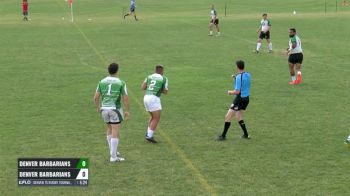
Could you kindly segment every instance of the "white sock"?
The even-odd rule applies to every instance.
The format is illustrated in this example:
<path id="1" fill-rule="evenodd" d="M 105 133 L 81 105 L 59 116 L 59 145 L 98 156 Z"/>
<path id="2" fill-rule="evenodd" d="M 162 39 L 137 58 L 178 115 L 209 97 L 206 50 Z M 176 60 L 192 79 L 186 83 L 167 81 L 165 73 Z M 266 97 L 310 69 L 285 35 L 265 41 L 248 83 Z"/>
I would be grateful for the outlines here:
<path id="1" fill-rule="evenodd" d="M 212 35 L 213 33 L 211 30 L 209 34 Z"/>
<path id="2" fill-rule="evenodd" d="M 218 32 L 218 35 L 220 35 L 220 32 Z"/>
<path id="3" fill-rule="evenodd" d="M 257 43 L 257 45 L 256 50 L 259 51 L 261 47 L 261 43 Z"/>
<path id="4" fill-rule="evenodd" d="M 117 138 L 111 138 L 111 145 L 110 154 L 112 158 L 116 158 L 117 156 L 117 149 L 119 141 L 119 139 Z"/>
<path id="5" fill-rule="evenodd" d="M 350 143 L 350 134 L 347 139 Z"/>
<path id="6" fill-rule="evenodd" d="M 292 76 L 291 78 L 293 82 L 296 80 L 296 76 Z"/>
<path id="7" fill-rule="evenodd" d="M 271 41 L 268 45 L 269 50 L 272 51 L 272 44 Z"/>
<path id="8" fill-rule="evenodd" d="M 149 128 L 148 128 L 147 132 L 147 136 L 148 138 L 152 138 L 153 136 L 154 131 Z"/>
<path id="9" fill-rule="evenodd" d="M 109 150 L 111 149 L 111 135 L 107 135 L 107 139 Z"/>
<path id="10" fill-rule="evenodd" d="M 301 75 L 301 71 L 298 71 L 297 74 L 300 75 Z"/>

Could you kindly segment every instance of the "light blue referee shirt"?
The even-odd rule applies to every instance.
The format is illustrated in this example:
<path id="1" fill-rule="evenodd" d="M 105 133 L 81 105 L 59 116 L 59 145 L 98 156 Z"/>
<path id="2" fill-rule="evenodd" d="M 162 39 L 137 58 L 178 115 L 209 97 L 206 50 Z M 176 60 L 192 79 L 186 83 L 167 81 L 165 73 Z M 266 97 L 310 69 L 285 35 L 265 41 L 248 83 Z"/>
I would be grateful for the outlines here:
<path id="1" fill-rule="evenodd" d="M 234 88 L 236 90 L 240 90 L 241 96 L 243 98 L 248 97 L 250 95 L 251 77 L 250 73 L 246 72 L 243 72 L 238 74 L 237 73 Z"/>

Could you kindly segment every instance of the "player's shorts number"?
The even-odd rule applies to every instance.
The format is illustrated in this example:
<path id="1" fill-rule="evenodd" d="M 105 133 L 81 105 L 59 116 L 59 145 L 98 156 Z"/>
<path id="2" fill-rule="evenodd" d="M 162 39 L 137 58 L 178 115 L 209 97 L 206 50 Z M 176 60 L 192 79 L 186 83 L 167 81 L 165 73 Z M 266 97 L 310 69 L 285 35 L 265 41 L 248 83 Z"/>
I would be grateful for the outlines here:
<path id="1" fill-rule="evenodd" d="M 148 90 L 154 90 L 154 88 L 156 84 L 156 80 L 151 80 L 150 84 L 148 88 Z"/>

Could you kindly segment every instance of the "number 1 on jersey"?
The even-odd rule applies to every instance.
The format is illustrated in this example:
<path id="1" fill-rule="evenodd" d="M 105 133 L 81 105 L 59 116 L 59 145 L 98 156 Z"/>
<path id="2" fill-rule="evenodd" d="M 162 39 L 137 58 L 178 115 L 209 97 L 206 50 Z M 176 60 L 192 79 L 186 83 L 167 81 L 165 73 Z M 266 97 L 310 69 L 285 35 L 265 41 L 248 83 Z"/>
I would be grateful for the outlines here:
<path id="1" fill-rule="evenodd" d="M 109 84 L 108 87 L 107 95 L 111 95 L 112 85 L 113 84 Z"/>

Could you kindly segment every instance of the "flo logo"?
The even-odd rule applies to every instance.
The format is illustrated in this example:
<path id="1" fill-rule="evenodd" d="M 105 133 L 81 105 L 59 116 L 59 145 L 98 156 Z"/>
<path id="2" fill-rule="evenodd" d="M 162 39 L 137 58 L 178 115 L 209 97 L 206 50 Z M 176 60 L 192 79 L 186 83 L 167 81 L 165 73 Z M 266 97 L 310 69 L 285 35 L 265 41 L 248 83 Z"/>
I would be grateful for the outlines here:
<path id="1" fill-rule="evenodd" d="M 29 180 L 21 180 L 17 183 L 19 183 L 19 185 L 30 185 L 31 183 L 31 181 Z"/>

